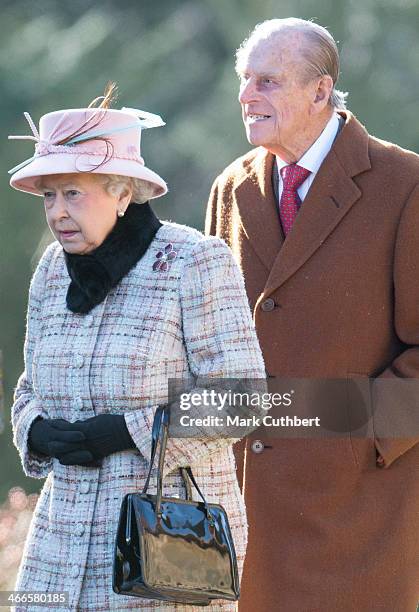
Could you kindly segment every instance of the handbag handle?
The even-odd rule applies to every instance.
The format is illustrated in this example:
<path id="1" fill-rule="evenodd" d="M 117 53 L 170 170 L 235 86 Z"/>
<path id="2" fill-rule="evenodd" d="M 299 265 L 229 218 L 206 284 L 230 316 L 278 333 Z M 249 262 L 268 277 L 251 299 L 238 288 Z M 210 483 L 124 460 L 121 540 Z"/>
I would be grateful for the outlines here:
<path id="1" fill-rule="evenodd" d="M 152 445 L 149 471 L 143 489 L 142 494 L 146 494 L 149 484 L 151 474 L 154 464 L 158 441 L 160 440 L 160 448 L 158 464 L 157 479 L 156 513 L 158 518 L 162 516 L 161 505 L 163 482 L 163 468 L 167 442 L 170 417 L 170 407 L 167 405 L 157 407 L 154 417 L 152 429 Z M 187 499 L 192 500 L 190 481 L 194 485 L 205 506 L 207 518 L 211 526 L 215 523 L 207 502 L 197 483 L 190 467 L 190 466 L 180 468 L 183 479 L 184 478 L 187 494 Z"/>
<path id="2" fill-rule="evenodd" d="M 160 430 L 163 408 L 164 407 L 159 405 L 155 411 L 153 423 L 152 428 L 152 443 L 151 452 L 150 465 L 148 473 L 142 492 L 143 495 L 147 492 L 151 475 L 151 472 L 154 465 L 155 457 Z"/>
<path id="3" fill-rule="evenodd" d="M 161 421 L 163 408 L 160 405 L 156 410 L 153 422 L 152 431 L 152 441 L 151 456 L 150 463 L 151 467 L 149 470 L 147 477 L 146 482 L 143 489 L 143 494 L 147 491 L 151 474 L 151 470 L 154 463 L 155 457 L 159 436 L 159 428 Z M 182 467 L 179 468 L 184 484 L 186 492 L 186 499 L 192 502 L 192 497 L 191 482 L 186 471 L 186 468 Z"/>

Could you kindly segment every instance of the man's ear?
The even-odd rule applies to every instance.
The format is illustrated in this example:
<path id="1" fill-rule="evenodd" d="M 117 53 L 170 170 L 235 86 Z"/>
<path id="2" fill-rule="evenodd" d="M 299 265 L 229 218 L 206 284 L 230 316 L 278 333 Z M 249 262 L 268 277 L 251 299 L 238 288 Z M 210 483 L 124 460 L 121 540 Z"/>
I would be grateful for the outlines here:
<path id="1" fill-rule="evenodd" d="M 333 89 L 333 81 L 330 75 L 324 75 L 317 80 L 317 86 L 314 93 L 313 108 L 314 112 L 321 112 L 327 105 L 331 94 Z"/>

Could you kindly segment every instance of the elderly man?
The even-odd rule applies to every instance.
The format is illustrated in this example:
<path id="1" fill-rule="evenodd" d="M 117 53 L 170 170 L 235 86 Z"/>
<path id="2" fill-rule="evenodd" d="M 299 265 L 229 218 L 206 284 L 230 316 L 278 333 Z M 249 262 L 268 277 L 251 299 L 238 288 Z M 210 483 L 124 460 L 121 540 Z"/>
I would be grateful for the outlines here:
<path id="1" fill-rule="evenodd" d="M 335 87 L 339 70 L 338 50 L 332 36 L 321 26 L 299 19 L 276 19 L 259 24 L 237 52 L 237 71 L 241 81 L 239 97 L 247 138 L 256 148 L 232 163 L 214 182 L 208 206 L 206 232 L 226 239 L 242 267 L 268 374 L 272 377 L 361 380 L 360 393 L 367 403 L 368 423 L 351 424 L 353 406 L 338 401 L 333 409 L 349 425 L 337 435 L 323 438 L 269 437 L 244 444 L 244 487 L 250 531 L 239 612 L 374 612 L 415 612 L 419 591 L 419 504 L 418 385 L 412 384 L 419 376 L 419 156 L 369 135 L 361 123 L 345 108 L 344 97 Z M 369 433 L 363 437 L 355 434 L 361 424 Z"/>

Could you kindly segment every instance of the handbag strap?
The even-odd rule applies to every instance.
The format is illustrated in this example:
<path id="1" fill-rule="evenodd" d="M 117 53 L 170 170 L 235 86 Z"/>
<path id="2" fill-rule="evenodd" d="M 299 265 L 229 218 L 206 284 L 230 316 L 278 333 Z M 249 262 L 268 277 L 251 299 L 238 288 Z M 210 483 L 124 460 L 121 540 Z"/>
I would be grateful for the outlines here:
<path id="1" fill-rule="evenodd" d="M 161 424 L 161 420 L 163 415 L 163 406 L 158 406 L 155 412 L 154 417 L 152 428 L 152 438 L 151 455 L 149 469 L 148 473 L 142 492 L 143 495 L 147 492 L 149 485 L 151 474 L 154 464 L 158 441 L 160 433 Z"/>
<path id="2" fill-rule="evenodd" d="M 152 441 L 150 465 L 148 473 L 143 489 L 142 493 L 145 494 L 148 488 L 152 470 L 154 464 L 156 452 L 159 436 L 159 429 L 161 422 L 163 407 L 159 406 L 156 410 L 153 422 L 152 431 Z M 191 482 L 185 468 L 181 466 L 180 471 L 183 481 L 185 487 L 186 495 L 186 500 L 192 501 L 192 495 Z"/>
<path id="3" fill-rule="evenodd" d="M 189 501 L 193 501 L 192 497 L 192 493 L 191 482 L 188 476 L 187 468 L 183 467 L 179 468 L 183 481 L 185 487 L 186 495 L 186 499 Z"/>
<path id="4" fill-rule="evenodd" d="M 154 417 L 152 429 L 152 445 L 149 471 L 142 492 L 144 495 L 147 491 L 155 459 L 158 442 L 160 439 L 160 447 L 158 463 L 157 480 L 156 515 L 161 518 L 161 504 L 163 485 L 163 471 L 165 454 L 166 450 L 170 417 L 170 407 L 167 405 L 157 407 Z M 192 500 L 192 495 L 190 481 L 194 485 L 205 506 L 206 514 L 210 524 L 214 523 L 212 515 L 207 502 L 195 479 L 190 466 L 180 468 L 181 473 L 184 480 L 188 500 Z"/>

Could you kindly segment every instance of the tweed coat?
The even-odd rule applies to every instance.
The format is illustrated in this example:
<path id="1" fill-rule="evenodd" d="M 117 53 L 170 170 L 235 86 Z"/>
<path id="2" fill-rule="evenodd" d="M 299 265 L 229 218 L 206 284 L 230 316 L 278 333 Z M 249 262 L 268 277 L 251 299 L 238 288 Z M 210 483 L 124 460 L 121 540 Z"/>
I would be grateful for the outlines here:
<path id="1" fill-rule="evenodd" d="M 260 437 L 266 445 L 262 453 L 252 453 L 249 439 L 236 447 L 239 462 L 245 457 L 245 497 L 249 523 L 249 542 L 244 570 L 239 611 L 318 612 L 415 612 L 419 594 L 419 504 L 418 385 L 409 386 L 419 375 L 419 156 L 371 136 L 350 112 L 342 112 L 345 122 L 312 184 L 290 233 L 283 237 L 272 185 L 273 155 L 259 147 L 234 162 L 216 179 L 210 196 L 205 231 L 223 238 L 231 246 L 244 274 L 247 291 L 269 376 L 291 378 L 357 380 L 366 401 L 368 420 L 365 437 L 347 433 L 326 439 Z M 376 462 L 377 451 L 384 460 L 384 470 Z M 337 414 L 348 408 L 340 403 L 333 408 Z M 399 435 L 391 435 L 390 422 Z"/>
<path id="2" fill-rule="evenodd" d="M 25 370 L 18 382 L 12 412 L 14 442 L 19 451 L 25 474 L 35 478 L 46 478 L 32 520 L 17 578 L 16 590 L 68 591 L 71 611 L 162 610 L 193 610 L 202 608 L 152 601 L 116 594 L 112 590 L 112 565 L 115 536 L 122 498 L 127 493 L 141 490 L 148 470 L 151 444 L 151 427 L 155 408 L 168 400 L 168 378 L 187 378 L 193 376 L 262 378 L 265 371 L 240 271 L 225 243 L 217 238 L 206 238 L 196 230 L 164 221 L 143 257 L 98 306 L 86 315 L 75 314 L 66 308 L 66 293 L 70 281 L 60 244 L 55 242 L 47 248 L 34 274 L 30 287 L 25 355 Z M 232 439 L 172 439 L 167 442 L 165 494 L 185 497 L 185 491 L 177 467 L 190 464 L 207 500 L 223 504 L 229 516 L 241 574 L 246 547 L 247 527 L 245 507 L 236 478 Z M 104 413 L 123 414 L 137 448 L 106 456 L 101 467 L 64 466 L 55 458 L 42 458 L 28 450 L 27 439 L 30 425 L 37 416 L 75 421 Z M 177 254 L 166 271 L 152 271 L 157 252 L 170 243 Z M 237 603 L 217 601 L 208 610 L 236 610 Z M 154 479 L 150 492 L 156 492 Z M 33 610 L 17 606 L 16 610 Z"/>

